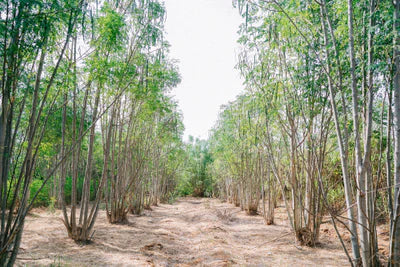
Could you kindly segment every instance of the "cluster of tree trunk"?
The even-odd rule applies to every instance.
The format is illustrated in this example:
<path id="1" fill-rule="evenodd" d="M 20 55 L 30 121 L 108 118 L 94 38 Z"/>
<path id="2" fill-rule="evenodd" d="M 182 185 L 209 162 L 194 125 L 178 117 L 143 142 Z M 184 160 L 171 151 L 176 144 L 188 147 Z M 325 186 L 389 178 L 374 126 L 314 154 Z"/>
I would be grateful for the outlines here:
<path id="1" fill-rule="evenodd" d="M 179 75 L 174 64 L 168 57 L 168 51 L 163 32 L 165 9 L 158 1 L 109 1 L 101 2 L 81 0 L 63 1 L 1 1 L 0 6 L 1 19 L 0 36 L 1 75 L 0 144 L 0 266 L 12 266 L 16 259 L 23 231 L 25 218 L 42 189 L 46 187 L 62 210 L 65 226 L 70 237 L 76 241 L 87 242 L 92 238 L 93 230 L 100 205 L 104 201 L 110 223 L 123 223 L 129 210 L 140 213 L 145 205 L 153 205 L 170 199 L 176 185 L 176 174 L 182 161 L 182 119 L 177 109 L 177 104 L 166 93 L 179 82 Z M 31 196 L 31 185 L 33 180 L 39 180 L 41 187 Z"/>
<path id="2" fill-rule="evenodd" d="M 0 261 L 0 266 L 12 266 L 19 250 L 25 218 L 37 195 L 30 196 L 30 185 L 34 177 L 42 141 L 45 137 L 47 128 L 52 115 L 56 112 L 58 96 L 62 93 L 62 87 L 55 86 L 63 81 L 57 74 L 62 68 L 67 49 L 72 39 L 73 32 L 84 11 L 83 1 L 69 1 L 56 5 L 46 5 L 30 1 L 2 1 L 0 7 L 2 16 L 1 39 L 1 56 L 2 60 L 1 77 L 0 143 L 0 196 L 1 200 Z M 49 171 L 44 180 L 49 180 L 61 163 L 56 163 Z M 51 14 L 57 13 L 62 9 L 68 10 L 61 18 Z M 57 40 L 55 36 L 58 31 L 66 32 L 62 38 Z M 53 53 L 54 48 L 58 53 Z"/>
<path id="3" fill-rule="evenodd" d="M 400 149 L 400 77 L 399 66 L 400 1 L 386 2 L 372 0 L 354 1 L 275 1 L 255 1 L 239 0 L 234 3 L 245 21 L 240 28 L 242 49 L 237 66 L 245 80 L 247 92 L 225 107 L 215 128 L 211 139 L 214 162 L 213 171 L 218 178 L 220 195 L 247 210 L 254 209 L 253 196 L 262 193 L 263 204 L 266 195 L 273 194 L 278 187 L 294 232 L 300 243 L 312 245 L 318 242 L 320 224 L 323 214 L 329 214 L 351 265 L 377 266 L 386 261 L 390 267 L 400 265 L 399 205 Z M 377 220 L 386 219 L 390 229 L 390 245 L 388 258 L 380 254 L 378 249 Z M 351 251 L 346 248 L 336 224 L 341 224 L 351 233 Z M 269 181 L 272 174 L 276 187 Z M 377 214 L 384 214 L 379 219 Z"/>

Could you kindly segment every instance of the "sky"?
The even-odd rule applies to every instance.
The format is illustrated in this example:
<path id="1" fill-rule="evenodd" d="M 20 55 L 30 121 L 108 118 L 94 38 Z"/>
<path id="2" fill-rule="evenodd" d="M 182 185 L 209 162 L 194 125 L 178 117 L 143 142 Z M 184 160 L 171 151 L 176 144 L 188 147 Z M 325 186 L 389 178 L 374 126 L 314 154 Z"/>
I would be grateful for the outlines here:
<path id="1" fill-rule="evenodd" d="M 165 28 L 167 33 L 166 38 L 171 45 L 170 50 L 171 58 L 177 59 L 182 81 L 172 92 L 179 103 L 179 108 L 183 111 L 185 129 L 184 140 L 190 135 L 203 139 L 207 139 L 210 130 L 214 125 L 218 117 L 220 106 L 233 100 L 241 92 L 243 87 L 238 70 L 234 69 L 239 46 L 237 42 L 238 36 L 237 31 L 241 20 L 237 9 L 232 8 L 232 0 L 165 0 L 167 15 Z"/>

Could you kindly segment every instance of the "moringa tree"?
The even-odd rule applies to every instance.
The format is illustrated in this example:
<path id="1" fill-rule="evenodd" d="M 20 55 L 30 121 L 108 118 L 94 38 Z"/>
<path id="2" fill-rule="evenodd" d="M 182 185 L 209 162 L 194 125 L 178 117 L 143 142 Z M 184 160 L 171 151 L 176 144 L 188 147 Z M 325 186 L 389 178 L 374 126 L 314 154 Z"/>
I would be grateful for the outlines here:
<path id="1" fill-rule="evenodd" d="M 2 66 L 1 71 L 1 97 L 0 130 L 0 180 L 1 216 L 0 251 L 0 266 L 12 266 L 16 259 L 22 235 L 25 218 L 37 195 L 30 197 L 29 193 L 31 181 L 37 172 L 36 165 L 43 138 L 48 130 L 49 117 L 55 113 L 57 101 L 62 93 L 62 87 L 56 85 L 64 83 L 66 76 L 59 73 L 65 58 L 67 49 L 77 25 L 81 20 L 86 5 L 84 1 L 3 1 L 0 5 L 2 25 L 0 29 L 2 38 L 1 49 Z M 44 183 L 50 179 L 63 159 L 60 159 L 44 179 Z"/>

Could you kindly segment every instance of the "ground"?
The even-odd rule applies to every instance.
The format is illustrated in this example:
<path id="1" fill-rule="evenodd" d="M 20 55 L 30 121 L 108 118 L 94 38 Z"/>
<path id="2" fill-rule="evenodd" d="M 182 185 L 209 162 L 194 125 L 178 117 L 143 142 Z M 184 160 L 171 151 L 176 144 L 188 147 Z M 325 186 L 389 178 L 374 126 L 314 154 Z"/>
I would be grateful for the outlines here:
<path id="1" fill-rule="evenodd" d="M 101 211 L 97 220 L 92 244 L 80 245 L 69 239 L 61 219 L 61 211 L 51 213 L 47 210 L 34 210 L 27 218 L 20 252 L 17 262 L 17 266 L 174 266 L 337 266 L 349 266 L 348 261 L 339 243 L 332 233 L 331 226 L 323 225 L 321 233 L 321 245 L 311 248 L 297 246 L 290 231 L 283 208 L 277 208 L 275 225 L 265 225 L 262 216 L 248 216 L 239 208 L 216 199 L 182 198 L 171 204 L 161 204 L 141 216 L 129 215 L 129 223 L 122 225 L 112 225 L 107 222 L 105 212 Z"/>

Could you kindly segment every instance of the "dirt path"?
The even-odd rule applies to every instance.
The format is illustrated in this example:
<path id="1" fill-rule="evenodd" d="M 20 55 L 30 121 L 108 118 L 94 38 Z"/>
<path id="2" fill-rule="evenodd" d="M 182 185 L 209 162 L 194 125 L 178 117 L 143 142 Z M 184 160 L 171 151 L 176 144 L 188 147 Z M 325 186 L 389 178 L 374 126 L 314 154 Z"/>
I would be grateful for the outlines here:
<path id="1" fill-rule="evenodd" d="M 94 241 L 91 245 L 82 246 L 75 243 L 68 238 L 61 220 L 61 215 L 59 211 L 52 215 L 44 210 L 35 210 L 32 215 L 27 218 L 18 265 L 39 266 L 47 265 L 66 266 L 233 266 L 347 266 L 348 262 L 338 242 L 328 233 L 328 229 L 322 232 L 322 245 L 317 248 L 297 247 L 289 230 L 282 207 L 277 209 L 277 215 L 276 225 L 266 226 L 261 216 L 246 216 L 240 209 L 214 199 L 182 198 L 172 205 L 163 204 L 146 212 L 144 216 L 129 216 L 130 223 L 126 225 L 111 225 L 107 223 L 104 211 L 100 213 L 95 228 Z"/>

